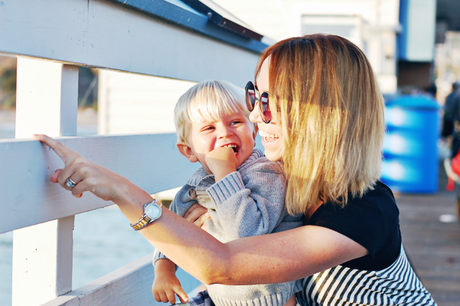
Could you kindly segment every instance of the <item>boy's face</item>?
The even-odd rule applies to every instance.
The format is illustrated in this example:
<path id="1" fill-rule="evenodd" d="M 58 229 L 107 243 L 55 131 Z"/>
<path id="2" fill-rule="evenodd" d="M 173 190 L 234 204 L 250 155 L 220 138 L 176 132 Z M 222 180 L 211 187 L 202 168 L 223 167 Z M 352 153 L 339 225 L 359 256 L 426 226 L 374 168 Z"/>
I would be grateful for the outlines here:
<path id="1" fill-rule="evenodd" d="M 228 115 L 224 115 L 219 121 L 211 122 L 204 121 L 197 123 L 192 121 L 189 137 L 189 142 L 190 146 L 183 145 L 183 149 L 179 148 L 182 154 L 188 158 L 192 162 L 199 161 L 209 174 L 211 173 L 206 163 L 205 156 L 210 152 L 218 148 L 228 146 L 232 147 L 237 161 L 237 167 L 241 166 L 249 157 L 252 153 L 255 142 L 256 132 L 253 125 L 245 115 L 241 112 Z M 185 155 L 183 150 L 188 151 Z"/>

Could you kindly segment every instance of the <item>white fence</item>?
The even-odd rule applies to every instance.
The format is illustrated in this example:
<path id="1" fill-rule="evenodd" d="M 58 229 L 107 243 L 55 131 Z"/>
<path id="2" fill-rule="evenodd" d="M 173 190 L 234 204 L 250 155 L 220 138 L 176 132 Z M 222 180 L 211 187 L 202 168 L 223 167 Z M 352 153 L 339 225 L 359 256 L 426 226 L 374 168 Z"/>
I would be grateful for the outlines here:
<path id="1" fill-rule="evenodd" d="M 49 181 L 51 174 L 63 164 L 54 153 L 31 138 L 33 134 L 44 133 L 58 138 L 66 145 L 90 159 L 127 177 L 151 194 L 177 186 L 189 176 L 193 168 L 175 149 L 175 136 L 171 134 L 115 136 L 73 137 L 76 133 L 78 89 L 78 66 L 82 65 L 178 79 L 197 81 L 204 79 L 225 79 L 241 86 L 252 76 L 258 52 L 216 38 L 220 30 L 214 28 L 214 38 L 194 30 L 165 21 L 164 12 L 189 15 L 188 20 L 204 17 L 169 1 L 127 1 L 149 8 L 149 14 L 116 1 L 88 0 L 3 0 L 0 6 L 0 54 L 18 57 L 17 85 L 16 140 L 0 140 L 0 233 L 14 231 L 13 264 L 13 305 L 154 305 L 151 290 L 153 271 L 148 257 L 125 267 L 76 290 L 72 289 L 72 236 L 76 214 L 100 208 L 112 204 L 98 199 L 89 194 L 80 199 L 73 198 L 70 193 Z M 157 7 L 161 13 L 163 17 L 154 14 Z"/>

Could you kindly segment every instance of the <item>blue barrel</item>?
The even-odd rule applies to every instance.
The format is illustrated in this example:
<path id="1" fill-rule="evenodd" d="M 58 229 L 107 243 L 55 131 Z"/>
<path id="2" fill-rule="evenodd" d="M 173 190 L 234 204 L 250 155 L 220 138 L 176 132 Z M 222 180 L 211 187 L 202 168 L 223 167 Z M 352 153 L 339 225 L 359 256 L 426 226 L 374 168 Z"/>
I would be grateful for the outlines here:
<path id="1" fill-rule="evenodd" d="M 382 171 L 381 180 L 395 191 L 403 193 L 435 193 L 438 189 L 438 179 L 439 163 L 437 145 L 439 134 L 439 106 L 436 100 L 423 96 L 399 96 L 386 102 L 385 117 L 387 128 L 384 142 Z"/>

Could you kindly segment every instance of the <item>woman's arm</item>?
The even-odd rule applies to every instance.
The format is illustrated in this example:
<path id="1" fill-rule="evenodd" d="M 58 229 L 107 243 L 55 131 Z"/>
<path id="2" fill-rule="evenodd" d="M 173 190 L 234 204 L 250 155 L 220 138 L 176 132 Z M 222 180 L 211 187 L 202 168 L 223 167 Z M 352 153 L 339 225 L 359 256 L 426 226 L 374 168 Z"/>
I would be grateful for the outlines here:
<path id="1" fill-rule="evenodd" d="M 195 230 L 186 220 L 171 220 L 169 214 L 165 215 L 141 232 L 150 242 L 185 270 L 206 284 L 244 285 L 282 282 L 300 279 L 353 259 L 361 257 L 367 254 L 367 250 L 352 240 L 332 230 L 316 226 L 303 226 L 295 229 L 273 234 L 243 238 L 223 244 L 195 226 Z M 179 221 L 183 221 L 184 225 L 178 226 Z M 174 223 L 174 231 L 169 230 Z"/>
<path id="2" fill-rule="evenodd" d="M 367 250 L 356 242 L 332 230 L 315 226 L 304 226 L 291 230 L 273 234 L 244 238 L 223 244 L 201 229 L 165 208 L 161 217 L 150 225 L 139 231 L 146 239 L 179 266 L 206 284 L 217 283 L 231 285 L 240 285 L 274 283 L 296 280 L 367 254 Z M 51 178 L 51 182 L 58 183 L 64 188 L 72 191 L 73 196 L 80 197 L 86 190 L 105 200 L 110 200 L 117 204 L 131 223 L 137 222 L 143 214 L 143 205 L 153 200 L 150 195 L 125 178 L 105 168 L 86 160 L 77 153 L 69 149 L 55 140 L 44 135 L 39 135 L 35 137 L 53 149 L 65 163 L 64 169 L 58 169 Z M 73 188 L 66 187 L 66 180 L 70 177 L 78 184 Z"/>

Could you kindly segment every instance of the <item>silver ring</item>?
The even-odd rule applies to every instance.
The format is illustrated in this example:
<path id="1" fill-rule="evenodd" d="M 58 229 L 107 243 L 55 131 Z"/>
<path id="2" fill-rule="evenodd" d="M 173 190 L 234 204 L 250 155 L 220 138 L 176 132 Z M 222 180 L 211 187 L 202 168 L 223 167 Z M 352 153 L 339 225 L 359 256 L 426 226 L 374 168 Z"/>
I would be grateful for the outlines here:
<path id="1" fill-rule="evenodd" d="M 70 177 L 68 178 L 67 178 L 66 182 L 66 186 L 70 188 L 74 188 L 76 185 L 76 184 Z"/>

